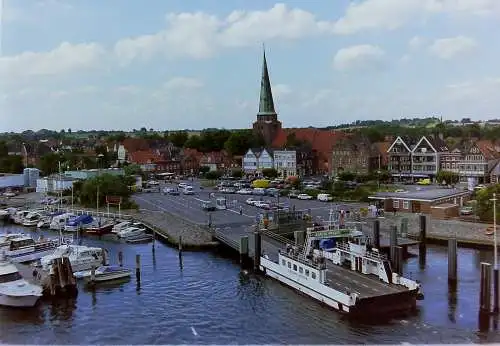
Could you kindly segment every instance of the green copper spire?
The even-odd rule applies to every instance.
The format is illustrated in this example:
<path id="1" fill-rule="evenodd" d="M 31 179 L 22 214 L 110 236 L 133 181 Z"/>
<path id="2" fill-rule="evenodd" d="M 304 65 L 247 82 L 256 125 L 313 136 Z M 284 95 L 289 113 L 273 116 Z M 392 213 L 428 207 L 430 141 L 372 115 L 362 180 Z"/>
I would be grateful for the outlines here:
<path id="1" fill-rule="evenodd" d="M 264 47 L 263 56 L 263 61 L 261 83 L 260 98 L 258 115 L 272 115 L 276 114 L 274 104 L 271 87 L 266 58 L 265 49 Z"/>

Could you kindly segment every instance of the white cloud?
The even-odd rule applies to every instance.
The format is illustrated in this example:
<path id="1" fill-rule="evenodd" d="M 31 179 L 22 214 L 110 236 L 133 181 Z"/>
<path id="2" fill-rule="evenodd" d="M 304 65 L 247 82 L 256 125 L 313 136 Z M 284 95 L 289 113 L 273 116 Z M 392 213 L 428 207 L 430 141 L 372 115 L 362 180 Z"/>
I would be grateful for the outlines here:
<path id="1" fill-rule="evenodd" d="M 203 87 L 204 83 L 200 80 L 195 78 L 185 77 L 173 77 L 164 84 L 164 88 L 172 90 L 181 89 L 197 89 Z"/>
<path id="2" fill-rule="evenodd" d="M 363 1 L 351 3 L 346 11 L 345 15 L 336 22 L 334 27 L 334 31 L 339 34 L 353 34 L 362 31 L 375 29 L 394 30 L 399 28 L 412 21 L 418 21 L 435 14 L 460 15 L 496 15 L 500 14 L 500 1 L 496 0 L 366 0 Z"/>
<path id="3" fill-rule="evenodd" d="M 453 58 L 458 55 L 466 53 L 472 51 L 477 45 L 476 41 L 471 38 L 463 36 L 458 36 L 456 37 L 439 39 L 435 40 L 433 44 L 429 48 L 430 52 L 434 55 L 442 59 L 448 60 Z"/>
<path id="4" fill-rule="evenodd" d="M 426 42 L 425 38 L 423 38 L 419 36 L 414 36 L 408 43 L 409 48 L 412 50 L 417 50 L 421 48 L 425 43 Z"/>
<path id="5" fill-rule="evenodd" d="M 66 42 L 62 42 L 58 47 L 51 51 L 47 52 L 27 52 L 14 56 L 10 56 L 0 57 L 0 76 L 10 77 L 13 79 L 23 76 L 52 75 L 71 72 L 75 70 L 80 70 L 91 67 L 95 67 L 102 63 L 103 59 L 106 55 L 105 49 L 97 43 L 81 44 L 73 44 Z"/>
<path id="6" fill-rule="evenodd" d="M 334 58 L 334 67 L 338 70 L 347 70 L 355 68 L 361 68 L 378 64 L 383 61 L 383 59 L 385 56 L 385 51 L 379 47 L 365 44 L 366 45 L 359 45 L 343 48 L 339 50 L 336 54 Z"/>

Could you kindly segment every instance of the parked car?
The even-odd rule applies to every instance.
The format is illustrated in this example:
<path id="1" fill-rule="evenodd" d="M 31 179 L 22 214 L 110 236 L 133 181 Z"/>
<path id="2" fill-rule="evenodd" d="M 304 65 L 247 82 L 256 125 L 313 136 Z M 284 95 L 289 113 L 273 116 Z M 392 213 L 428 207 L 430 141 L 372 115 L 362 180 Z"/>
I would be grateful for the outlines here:
<path id="1" fill-rule="evenodd" d="M 265 195 L 265 191 L 267 191 L 263 188 L 254 188 L 252 192 L 255 195 Z"/>
<path id="2" fill-rule="evenodd" d="M 304 200 L 311 200 L 313 197 L 307 194 L 301 193 L 303 194 L 299 194 L 297 197 L 297 199 Z"/>
<path id="3" fill-rule="evenodd" d="M 237 191 L 238 194 L 248 195 L 251 195 L 253 192 L 253 190 L 249 188 L 243 188 Z"/>
<path id="4" fill-rule="evenodd" d="M 178 184 L 178 187 L 183 189 L 189 185 L 185 183 L 183 183 L 182 182 Z"/>
<path id="5" fill-rule="evenodd" d="M 334 200 L 333 199 L 333 197 L 329 194 L 323 193 L 321 193 L 317 195 L 317 200 L 326 202 Z"/>
<path id="6" fill-rule="evenodd" d="M 288 197 L 291 198 L 297 198 L 299 194 L 297 192 L 293 191 L 291 191 L 290 193 L 289 191 Z"/>
<path id="7" fill-rule="evenodd" d="M 472 215 L 473 213 L 473 209 L 474 208 L 465 206 L 460 209 L 460 215 L 466 216 L 467 215 Z"/>
<path id="8" fill-rule="evenodd" d="M 245 202 L 247 203 L 245 204 L 251 205 L 255 205 L 256 201 L 257 203 L 258 201 L 252 198 L 248 198 Z"/>

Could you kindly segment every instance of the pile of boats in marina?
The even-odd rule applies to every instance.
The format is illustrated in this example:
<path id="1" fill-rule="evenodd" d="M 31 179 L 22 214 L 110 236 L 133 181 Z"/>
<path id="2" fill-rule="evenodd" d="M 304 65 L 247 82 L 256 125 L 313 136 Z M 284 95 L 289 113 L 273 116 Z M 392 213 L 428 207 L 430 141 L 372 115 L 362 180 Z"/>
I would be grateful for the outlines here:
<path id="1" fill-rule="evenodd" d="M 9 208 L 5 210 L 0 210 L 0 217 L 20 225 L 27 227 L 36 227 L 41 229 L 46 228 L 52 230 L 64 232 L 71 232 L 101 236 L 107 234 L 114 234 L 119 238 L 130 243 L 141 242 L 151 240 L 151 235 L 146 233 L 146 228 L 140 223 L 132 221 L 124 221 L 103 217 L 94 217 L 88 214 L 82 214 L 78 215 L 72 212 L 67 212 L 61 211 L 51 212 L 44 209 L 34 210 L 18 210 L 15 208 Z"/>
<path id="2" fill-rule="evenodd" d="M 131 270 L 118 266 L 110 266 L 107 261 L 106 249 L 72 244 L 70 240 L 62 238 L 56 239 L 34 239 L 29 235 L 21 233 L 0 234 L 0 306 L 31 307 L 42 297 L 43 288 L 39 285 L 30 283 L 23 278 L 16 267 L 16 263 L 34 262 L 34 266 L 43 272 L 50 274 L 54 272 L 55 261 L 59 258 L 69 259 L 74 276 L 78 279 L 82 279 L 89 284 L 95 284 L 101 282 L 127 278 L 131 277 Z"/>

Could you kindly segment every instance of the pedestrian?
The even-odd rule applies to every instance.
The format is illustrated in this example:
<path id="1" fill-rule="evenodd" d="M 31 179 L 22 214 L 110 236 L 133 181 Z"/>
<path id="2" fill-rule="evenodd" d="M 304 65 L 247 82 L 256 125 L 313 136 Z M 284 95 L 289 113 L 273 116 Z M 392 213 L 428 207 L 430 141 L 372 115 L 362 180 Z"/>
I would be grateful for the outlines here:
<path id="1" fill-rule="evenodd" d="M 239 211 L 240 215 L 244 214 L 243 213 L 243 209 L 242 206 L 240 206 Z"/>

